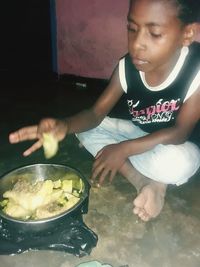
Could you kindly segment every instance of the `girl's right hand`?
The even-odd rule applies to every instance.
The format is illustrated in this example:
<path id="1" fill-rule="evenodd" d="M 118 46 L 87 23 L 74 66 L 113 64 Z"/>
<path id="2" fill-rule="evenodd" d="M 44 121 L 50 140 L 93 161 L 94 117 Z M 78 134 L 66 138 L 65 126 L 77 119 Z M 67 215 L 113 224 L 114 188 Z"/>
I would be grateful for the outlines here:
<path id="1" fill-rule="evenodd" d="M 24 127 L 14 132 L 9 135 L 9 140 L 11 144 L 18 143 L 23 141 L 32 140 L 37 140 L 32 146 L 23 153 L 24 157 L 29 155 L 40 148 L 43 144 L 43 133 L 49 133 L 53 134 L 55 138 L 59 141 L 63 140 L 65 137 L 67 133 L 68 129 L 67 124 L 65 120 L 62 120 L 50 118 L 45 118 L 47 119 L 42 119 L 38 125 L 36 125 Z"/>

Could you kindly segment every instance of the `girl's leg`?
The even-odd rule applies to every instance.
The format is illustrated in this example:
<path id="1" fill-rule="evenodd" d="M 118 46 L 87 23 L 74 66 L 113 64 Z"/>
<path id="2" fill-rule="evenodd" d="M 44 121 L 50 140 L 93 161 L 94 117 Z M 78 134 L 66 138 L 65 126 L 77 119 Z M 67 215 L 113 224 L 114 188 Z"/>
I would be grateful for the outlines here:
<path id="1" fill-rule="evenodd" d="M 128 179 L 136 188 L 138 192 L 138 196 L 134 201 L 134 212 L 142 219 L 146 221 L 158 215 L 163 207 L 164 200 L 167 184 L 176 184 L 178 185 L 184 183 L 196 172 L 199 167 L 200 161 L 200 151 L 195 145 L 187 141 L 185 144 L 176 146 L 172 145 L 165 146 L 159 145 L 152 150 L 139 155 L 132 156 L 120 169 L 120 173 Z M 106 118 L 97 128 L 88 131 L 77 135 L 77 136 L 81 142 L 94 157 L 100 149 L 107 145 L 120 142 L 125 140 L 138 138 L 148 134 L 133 125 L 131 122 L 117 119 Z"/>
<path id="2" fill-rule="evenodd" d="M 132 122 L 124 120 L 106 117 L 101 124 L 97 127 L 86 132 L 81 133 L 76 135 L 83 146 L 95 157 L 99 150 L 100 150 L 107 145 L 112 144 L 118 143 L 125 140 L 137 138 L 146 134 L 138 128 L 133 126 Z M 143 185 L 147 183 L 145 177 L 135 170 L 134 176 L 130 171 L 131 180 L 129 181 L 137 188 L 135 189 L 141 188 L 141 184 Z M 126 167 L 120 172 L 128 179 L 130 178 L 128 177 L 130 169 L 129 167 L 126 171 Z M 144 178 L 144 182 L 140 181 Z"/>
<path id="3" fill-rule="evenodd" d="M 159 144 L 153 149 L 144 153 L 130 157 L 129 159 L 132 165 L 141 173 L 145 176 L 155 181 L 160 182 L 166 184 L 171 184 L 180 185 L 187 182 L 190 177 L 194 175 L 199 168 L 200 164 L 200 149 L 194 144 L 190 142 L 186 142 L 179 145 L 163 145 Z"/>
<path id="4" fill-rule="evenodd" d="M 198 169 L 200 165 L 200 151 L 198 147 L 192 143 L 188 142 L 180 145 L 166 145 L 168 146 L 159 145 L 154 149 L 138 156 L 134 156 L 130 158 L 131 163 L 128 163 L 123 166 L 120 172 L 131 181 L 131 179 L 135 180 L 135 170 L 133 166 L 138 169 L 139 172 L 146 176 L 151 178 L 146 180 L 146 183 L 142 184 L 137 184 L 139 185 L 138 189 L 139 193 L 134 202 L 134 207 L 133 212 L 139 216 L 142 220 L 147 221 L 152 218 L 156 217 L 160 212 L 163 207 L 167 184 L 173 184 L 180 185 L 188 181 L 188 180 Z"/>
<path id="5" fill-rule="evenodd" d="M 106 118 L 98 127 L 83 133 L 77 135 L 77 136 L 81 143 L 94 157 L 100 149 L 107 145 L 120 142 L 132 138 L 138 138 L 146 134 L 138 128 L 133 126 L 133 124 L 127 121 L 114 119 Z M 126 161 L 128 162 L 121 167 L 120 173 L 125 177 L 133 184 L 137 191 L 140 197 L 136 199 L 134 213 L 138 214 L 141 219 L 146 220 L 156 216 L 161 210 L 164 202 L 164 197 L 158 198 L 159 194 L 152 194 L 151 192 L 156 191 L 156 185 L 154 190 L 150 190 L 146 189 L 148 196 L 148 202 L 146 199 L 142 199 L 141 190 L 152 182 L 149 178 L 147 178 L 136 170 L 133 166 L 130 161 Z M 147 206 L 150 205 L 150 207 Z"/>
<path id="6" fill-rule="evenodd" d="M 131 139 L 137 138 L 145 135 L 147 133 L 145 133 L 137 127 L 134 126 L 131 121 L 125 120 L 117 119 L 106 117 L 98 127 L 92 129 L 85 132 L 76 134 L 77 137 L 83 146 L 95 157 L 98 151 L 102 149 L 106 145 L 118 143 L 126 140 Z"/>

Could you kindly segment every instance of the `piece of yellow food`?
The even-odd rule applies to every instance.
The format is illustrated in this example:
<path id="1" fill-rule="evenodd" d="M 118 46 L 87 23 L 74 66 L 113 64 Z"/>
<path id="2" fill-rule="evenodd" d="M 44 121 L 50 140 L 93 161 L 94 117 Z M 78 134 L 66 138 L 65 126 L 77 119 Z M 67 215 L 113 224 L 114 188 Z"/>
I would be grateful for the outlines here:
<path id="1" fill-rule="evenodd" d="M 58 142 L 54 135 L 50 133 L 43 133 L 43 144 L 44 154 L 47 159 L 51 158 L 51 157 L 55 156 L 58 150 Z"/>
<path id="2" fill-rule="evenodd" d="M 66 174 L 65 178 L 54 181 L 51 180 L 39 181 L 33 184 L 25 179 L 19 179 L 11 190 L 6 191 L 3 195 L 4 199 L 0 202 L 0 206 L 4 212 L 8 215 L 12 217 L 21 219 L 25 220 L 30 219 L 39 219 L 51 217 L 59 214 L 69 209 L 73 206 L 80 201 L 80 197 L 83 190 L 83 181 L 77 176 L 72 176 L 75 180 L 68 179 Z M 70 173 L 68 178 L 72 177 Z"/>
<path id="3" fill-rule="evenodd" d="M 41 207 L 36 210 L 36 214 L 35 215 L 37 219 L 41 219 L 50 217 L 58 215 L 63 212 L 69 209 L 75 205 L 75 204 L 79 202 L 80 198 L 73 196 L 67 201 L 66 201 L 64 205 L 62 206 L 58 204 L 62 204 L 60 203 L 53 203 L 50 205 L 46 205 Z"/>

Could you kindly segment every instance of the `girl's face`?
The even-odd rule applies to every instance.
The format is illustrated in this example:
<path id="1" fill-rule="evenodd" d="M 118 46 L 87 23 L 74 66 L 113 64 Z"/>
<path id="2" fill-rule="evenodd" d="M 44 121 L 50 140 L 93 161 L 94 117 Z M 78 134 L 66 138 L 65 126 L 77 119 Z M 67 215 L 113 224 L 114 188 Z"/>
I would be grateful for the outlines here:
<path id="1" fill-rule="evenodd" d="M 157 74 L 162 73 L 168 73 L 173 67 L 180 53 L 180 50 L 183 44 L 185 28 L 177 17 L 177 11 L 175 7 L 167 1 L 153 0 L 133 0 L 128 15 L 128 41 L 129 53 L 132 59 L 133 64 L 135 65 L 137 69 L 147 73 Z"/>

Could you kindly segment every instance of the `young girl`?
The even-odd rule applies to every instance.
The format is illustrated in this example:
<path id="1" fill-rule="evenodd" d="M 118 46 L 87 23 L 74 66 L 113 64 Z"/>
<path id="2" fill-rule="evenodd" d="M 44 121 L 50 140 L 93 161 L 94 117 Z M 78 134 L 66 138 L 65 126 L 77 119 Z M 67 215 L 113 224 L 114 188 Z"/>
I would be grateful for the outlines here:
<path id="1" fill-rule="evenodd" d="M 69 118 L 60 120 L 56 119 L 44 119 L 37 125 L 23 128 L 9 135 L 10 143 L 16 143 L 24 140 L 37 139 L 36 143 L 23 153 L 26 157 L 43 145 L 42 132 L 52 132 L 59 142 L 64 139 L 67 134 L 75 133 L 83 145 L 95 158 L 92 170 L 92 180 L 99 178 L 97 183 L 102 184 L 107 176 L 111 182 L 117 171 L 129 180 L 137 189 L 138 195 L 134 201 L 133 212 L 139 216 L 142 220 L 147 221 L 159 214 L 163 206 L 167 185 L 172 184 L 180 185 L 186 182 L 198 170 L 200 163 L 200 150 L 192 138 L 198 129 L 200 113 L 200 44 L 193 42 L 197 25 L 199 6 L 196 0 L 131 0 L 128 16 L 128 54 L 121 59 L 112 76 L 109 85 L 91 108 Z M 106 116 L 124 93 L 127 99 L 127 120 L 112 118 Z"/>

